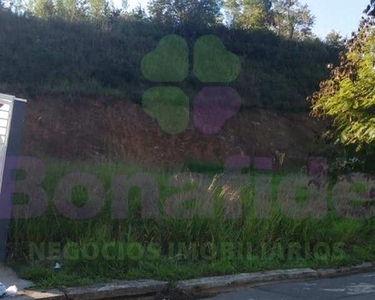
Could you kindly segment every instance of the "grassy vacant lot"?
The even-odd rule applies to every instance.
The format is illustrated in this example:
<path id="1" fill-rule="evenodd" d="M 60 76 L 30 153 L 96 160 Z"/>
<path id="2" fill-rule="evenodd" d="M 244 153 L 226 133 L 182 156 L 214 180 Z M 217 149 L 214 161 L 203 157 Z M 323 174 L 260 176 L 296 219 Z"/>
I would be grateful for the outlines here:
<path id="1" fill-rule="evenodd" d="M 22 277 L 35 281 L 39 287 L 50 287 L 76 285 L 119 279 L 154 278 L 173 281 L 187 278 L 290 267 L 319 267 L 352 264 L 363 260 L 374 261 L 375 251 L 374 233 L 375 229 L 374 219 L 355 219 L 339 216 L 333 207 L 331 193 L 327 192 L 328 214 L 320 219 L 309 217 L 295 219 L 285 216 L 277 202 L 278 190 L 286 173 L 264 173 L 248 170 L 242 172 L 242 178 L 248 179 L 244 186 L 239 180 L 224 180 L 221 168 L 199 167 L 188 167 L 184 170 L 147 170 L 157 180 L 160 218 L 155 220 L 141 219 L 141 191 L 131 187 L 129 194 L 130 207 L 128 217 L 123 220 L 113 220 L 111 213 L 113 202 L 113 176 L 117 174 L 133 175 L 141 172 L 140 168 L 113 163 L 71 163 L 47 162 L 47 174 L 41 185 L 48 195 L 50 203 L 49 207 L 40 217 L 29 220 L 12 220 L 8 250 L 9 258 Z M 105 192 L 104 206 L 98 215 L 87 220 L 74 220 L 64 217 L 54 205 L 53 194 L 60 179 L 73 171 L 94 175 L 102 182 Z M 256 178 L 261 178 L 270 177 L 269 190 L 273 204 L 270 217 L 264 219 L 254 208 L 255 191 L 263 190 Z M 192 212 L 191 216 L 185 219 L 172 217 L 165 208 L 165 203 L 173 196 L 174 201 L 185 199 L 181 209 Z M 72 201 L 77 207 L 83 207 L 87 199 L 87 191 L 80 185 L 71 191 Z M 308 204 L 308 189 L 298 186 L 291 193 L 301 207 Z M 172 187 L 171 182 L 177 172 L 189 171 L 190 181 L 179 187 Z M 242 211 L 237 218 L 224 217 L 234 211 L 227 210 L 229 201 L 234 201 L 240 196 Z M 207 195 L 212 195 L 213 213 L 210 217 L 203 216 Z M 28 201 L 19 193 L 14 200 L 14 204 L 22 204 Z M 53 270 L 56 261 L 62 264 L 61 270 Z M 296 179 L 303 177 L 303 171 L 294 173 Z M 197 193 L 185 194 L 195 188 Z M 356 190 L 364 190 L 362 186 L 355 186 Z M 328 190 L 333 186 L 330 182 Z"/>

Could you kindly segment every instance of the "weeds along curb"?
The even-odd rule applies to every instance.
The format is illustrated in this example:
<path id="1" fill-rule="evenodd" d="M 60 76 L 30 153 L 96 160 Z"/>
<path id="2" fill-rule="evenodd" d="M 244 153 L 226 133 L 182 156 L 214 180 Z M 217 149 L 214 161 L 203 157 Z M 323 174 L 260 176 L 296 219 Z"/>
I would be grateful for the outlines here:
<path id="1" fill-rule="evenodd" d="M 20 300 L 42 299 L 47 300 L 73 300 L 130 299 L 136 300 L 167 299 L 190 299 L 195 297 L 212 295 L 224 291 L 229 291 L 234 288 L 238 288 L 242 286 L 251 286 L 267 284 L 275 282 L 324 278 L 370 271 L 375 270 L 375 263 L 363 263 L 356 266 L 314 270 L 309 268 L 301 269 L 293 269 L 251 273 L 245 273 L 233 275 L 209 277 L 187 280 L 178 281 L 171 285 L 167 281 L 147 280 L 121 281 L 116 281 L 111 283 L 80 287 L 42 291 L 25 290 L 13 299 Z"/>

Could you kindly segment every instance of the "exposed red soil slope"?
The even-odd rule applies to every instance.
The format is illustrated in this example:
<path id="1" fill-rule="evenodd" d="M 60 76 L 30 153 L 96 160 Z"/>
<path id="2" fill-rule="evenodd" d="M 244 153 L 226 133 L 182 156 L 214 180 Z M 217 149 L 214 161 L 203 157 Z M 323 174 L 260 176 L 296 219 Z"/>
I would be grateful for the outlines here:
<path id="1" fill-rule="evenodd" d="M 27 112 L 22 150 L 22 154 L 67 159 L 92 159 L 106 157 L 127 162 L 131 160 L 144 164 L 167 165 L 178 165 L 190 160 L 205 162 L 222 162 L 232 155 L 243 154 L 253 156 L 272 157 L 275 162 L 280 161 L 285 153 L 283 165 L 286 166 L 307 163 L 309 153 L 313 153 L 319 149 L 318 136 L 324 129 L 324 125 L 310 118 L 307 114 L 269 111 L 259 109 L 242 111 L 227 121 L 219 133 L 211 135 L 204 135 L 191 124 L 185 132 L 177 135 L 171 135 L 163 132 L 155 120 L 148 116 L 139 105 L 132 102 L 123 100 L 113 101 L 109 104 L 105 104 L 97 100 L 82 98 L 78 104 L 70 104 L 53 97 L 45 97 L 36 101 L 28 101 Z"/>

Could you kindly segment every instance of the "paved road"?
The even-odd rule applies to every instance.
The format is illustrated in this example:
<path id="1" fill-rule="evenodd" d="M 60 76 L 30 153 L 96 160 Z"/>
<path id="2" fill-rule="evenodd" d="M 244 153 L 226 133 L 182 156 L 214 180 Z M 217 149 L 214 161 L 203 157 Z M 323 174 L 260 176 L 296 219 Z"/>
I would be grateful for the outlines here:
<path id="1" fill-rule="evenodd" d="M 222 294 L 209 299 L 213 300 L 293 300 L 297 299 L 310 300 L 333 300 L 337 299 L 354 300 L 375 300 L 375 273 L 370 273 L 366 274 L 362 274 L 340 277 L 329 279 L 323 279 L 310 281 L 283 283 L 240 290 L 234 292 Z"/>

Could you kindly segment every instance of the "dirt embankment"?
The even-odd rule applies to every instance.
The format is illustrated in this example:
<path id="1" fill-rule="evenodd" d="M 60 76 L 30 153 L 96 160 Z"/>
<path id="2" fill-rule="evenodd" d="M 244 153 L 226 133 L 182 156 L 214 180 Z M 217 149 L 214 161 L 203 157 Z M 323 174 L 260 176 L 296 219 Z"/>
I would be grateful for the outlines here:
<path id="1" fill-rule="evenodd" d="M 273 158 L 276 164 L 283 161 L 283 166 L 297 165 L 306 163 L 310 153 L 315 153 L 319 148 L 319 135 L 324 129 L 324 125 L 310 118 L 306 114 L 268 111 L 259 109 L 242 111 L 227 121 L 219 133 L 210 135 L 204 134 L 197 130 L 191 121 L 187 130 L 177 135 L 171 135 L 162 131 L 156 120 L 148 116 L 138 104 L 124 100 L 112 101 L 111 104 L 105 104 L 97 100 L 82 98 L 78 104 L 69 104 L 53 97 L 45 97 L 36 101 L 28 101 L 25 129 L 21 154 L 68 159 L 94 159 L 104 157 L 108 157 L 126 162 L 134 160 L 142 164 L 169 165 L 178 165 L 188 161 L 215 162 L 224 162 L 229 156 L 242 154 L 252 156 L 269 157 Z"/>

